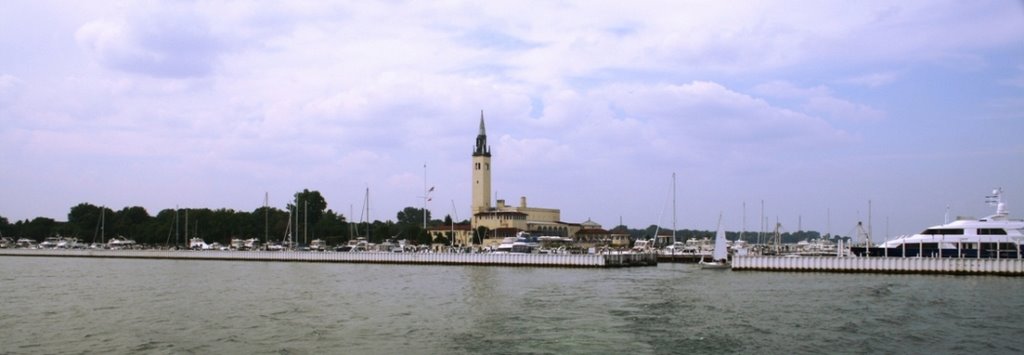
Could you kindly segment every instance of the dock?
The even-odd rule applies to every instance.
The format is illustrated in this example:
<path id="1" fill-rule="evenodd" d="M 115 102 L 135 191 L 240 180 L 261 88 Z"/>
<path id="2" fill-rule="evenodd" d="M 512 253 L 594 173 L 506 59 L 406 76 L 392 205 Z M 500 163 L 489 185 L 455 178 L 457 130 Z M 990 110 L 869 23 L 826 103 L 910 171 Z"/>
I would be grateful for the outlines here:
<path id="1" fill-rule="evenodd" d="M 656 259 L 660 262 L 667 263 L 698 263 L 702 260 L 706 260 L 710 261 L 711 257 L 710 255 L 691 254 L 679 254 L 659 253 Z"/>
<path id="2" fill-rule="evenodd" d="M 893 257 L 840 257 L 822 256 L 800 257 L 766 256 L 737 256 L 732 261 L 732 270 L 739 271 L 750 270 L 765 271 L 812 272 L 870 273 L 905 274 L 931 274 L 1024 276 L 1024 259 L 1016 258 L 1004 258 L 1000 259 L 984 258 Z"/>
<path id="3" fill-rule="evenodd" d="M 602 268 L 648 266 L 656 266 L 658 261 L 657 256 L 651 253 L 629 254 L 535 254 L 457 253 L 400 253 L 378 252 L 321 252 L 299 251 L 232 251 L 150 250 L 120 250 L 0 249 L 0 256 L 108 258 L 151 259 L 252 261 L 277 262 L 363 263 L 380 264 L 462 265 L 587 268 Z"/>

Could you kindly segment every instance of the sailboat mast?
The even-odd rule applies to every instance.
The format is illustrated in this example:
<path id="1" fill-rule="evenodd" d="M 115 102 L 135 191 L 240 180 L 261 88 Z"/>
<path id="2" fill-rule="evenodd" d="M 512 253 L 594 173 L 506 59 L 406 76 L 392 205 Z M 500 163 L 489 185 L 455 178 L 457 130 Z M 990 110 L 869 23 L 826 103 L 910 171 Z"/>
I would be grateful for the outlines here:
<path id="1" fill-rule="evenodd" d="M 304 225 L 303 228 L 304 240 L 304 244 L 308 245 L 308 200 L 304 202 L 304 206 L 303 221 Z"/>
<path id="2" fill-rule="evenodd" d="M 757 240 L 757 244 L 762 244 L 763 233 L 764 233 L 766 226 L 766 221 L 764 215 L 764 200 L 761 200 L 760 230 L 759 231 Z"/>
<path id="3" fill-rule="evenodd" d="M 672 189 L 673 205 L 672 228 L 672 242 L 673 244 L 677 242 L 676 237 L 676 228 L 677 230 L 676 224 L 677 220 L 676 219 L 676 174 L 677 173 L 673 172 L 672 177 Z"/>
<path id="4" fill-rule="evenodd" d="M 453 213 L 453 217 L 451 220 L 451 238 L 450 243 L 451 247 L 454 247 L 455 234 L 454 231 L 454 222 L 457 218 L 457 214 L 456 207 L 454 203 L 454 200 L 451 200 L 452 209 Z"/>
<path id="5" fill-rule="evenodd" d="M 867 243 L 866 247 L 869 248 L 871 247 L 873 241 L 872 234 L 872 203 L 870 199 L 868 202 L 868 224 L 867 239 Z"/>
<path id="6" fill-rule="evenodd" d="M 828 238 L 826 239 L 832 239 L 831 230 L 831 217 L 830 208 L 828 208 L 827 211 L 827 232 Z"/>
<path id="7" fill-rule="evenodd" d="M 742 223 L 740 236 L 737 239 L 737 241 L 742 240 L 744 236 L 745 232 L 746 217 L 746 213 L 745 200 L 743 203 Z"/>
<path id="8" fill-rule="evenodd" d="M 263 242 L 270 242 L 270 207 L 268 206 L 270 203 L 270 192 L 263 192 Z"/>
<path id="9" fill-rule="evenodd" d="M 366 202 L 367 208 L 367 242 L 370 242 L 370 188 L 368 185 L 367 190 Z"/>
<path id="10" fill-rule="evenodd" d="M 101 240 L 101 244 L 107 243 L 105 241 L 105 211 L 106 209 L 104 205 L 101 209 L 101 221 L 100 228 Z"/>
<path id="11" fill-rule="evenodd" d="M 427 179 L 426 174 L 427 170 L 427 165 L 425 164 L 423 165 L 424 171 L 424 186 L 423 209 L 422 213 L 423 217 L 423 230 L 426 231 L 427 217 L 427 203 L 429 200 L 428 196 L 430 191 L 427 188 Z"/>

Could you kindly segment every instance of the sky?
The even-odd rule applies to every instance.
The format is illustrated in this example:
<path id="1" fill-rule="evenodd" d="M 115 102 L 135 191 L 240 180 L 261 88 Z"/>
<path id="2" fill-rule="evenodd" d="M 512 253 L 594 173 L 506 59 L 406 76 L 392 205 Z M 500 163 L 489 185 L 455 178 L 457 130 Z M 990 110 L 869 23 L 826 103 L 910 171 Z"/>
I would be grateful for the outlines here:
<path id="1" fill-rule="evenodd" d="M 252 211 L 265 203 L 282 209 L 302 188 L 321 191 L 331 209 L 358 220 L 368 189 L 371 219 L 388 220 L 406 206 L 422 207 L 425 187 L 434 187 L 427 205 L 434 217 L 469 218 L 471 156 L 482 112 L 493 160 L 492 193 L 514 205 L 525 195 L 530 206 L 561 209 L 561 220 L 576 224 L 590 219 L 607 227 L 673 226 L 673 172 L 675 176 L 675 222 L 678 228 L 714 230 L 721 214 L 724 229 L 755 231 L 779 221 L 783 231 L 813 230 L 851 236 L 858 221 L 870 222 L 876 239 L 915 232 L 943 222 L 946 214 L 980 217 L 993 213 L 983 197 L 1001 186 L 1011 215 L 1024 215 L 1024 5 L 1018 1 L 486 1 L 282 1 L 14 1 L 0 1 L 0 215 L 12 222 L 42 216 L 66 221 L 70 207 L 83 202 L 111 207 L 144 206 L 151 215 L 174 206 Z"/>

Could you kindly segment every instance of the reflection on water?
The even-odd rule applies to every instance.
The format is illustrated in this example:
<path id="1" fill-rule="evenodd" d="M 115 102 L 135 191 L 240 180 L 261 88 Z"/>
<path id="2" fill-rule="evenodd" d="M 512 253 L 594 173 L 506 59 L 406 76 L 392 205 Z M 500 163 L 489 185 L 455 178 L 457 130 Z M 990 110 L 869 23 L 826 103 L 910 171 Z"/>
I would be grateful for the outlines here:
<path id="1" fill-rule="evenodd" d="M 886 353 L 957 352 L 1018 353 L 1024 350 L 1017 339 L 1023 333 L 1024 280 L 1006 277 L 781 273 L 706 271 L 692 265 L 668 264 L 650 268 L 608 269 L 571 269 L 301 263 L 0 257 L 0 340 L 0 353 L 132 353 L 561 353 L 882 352 Z"/>

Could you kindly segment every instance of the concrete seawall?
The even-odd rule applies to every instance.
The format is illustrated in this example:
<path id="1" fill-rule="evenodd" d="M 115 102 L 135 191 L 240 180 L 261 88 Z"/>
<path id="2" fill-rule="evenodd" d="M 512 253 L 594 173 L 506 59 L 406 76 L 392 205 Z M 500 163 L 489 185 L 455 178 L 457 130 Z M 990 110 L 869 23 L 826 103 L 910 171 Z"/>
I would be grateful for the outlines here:
<path id="1" fill-rule="evenodd" d="M 790 257 L 768 256 L 739 256 L 732 261 L 732 269 L 738 271 L 748 270 L 771 271 L 815 272 L 885 273 L 940 274 L 973 275 L 1001 275 L 1024 276 L 1024 259 L 988 259 L 966 258 L 932 258 L 864 257 Z"/>
<path id="2" fill-rule="evenodd" d="M 653 254 L 555 254 L 551 255 L 535 254 L 467 254 L 445 253 L 403 253 L 369 252 L 348 253 L 340 252 L 246 251 L 177 251 L 155 250 L 48 250 L 0 249 L 0 256 L 118 258 L 154 259 L 209 260 L 345 263 L 414 264 L 445 265 L 518 266 L 541 267 L 572 267 L 587 268 L 649 266 L 657 266 L 657 256 Z"/>

